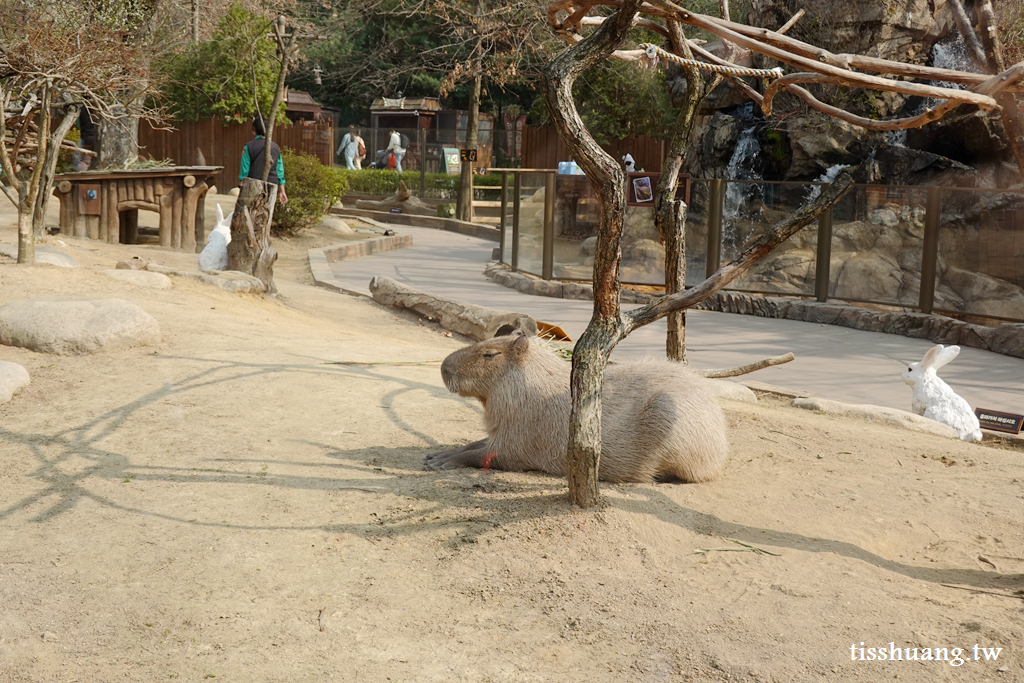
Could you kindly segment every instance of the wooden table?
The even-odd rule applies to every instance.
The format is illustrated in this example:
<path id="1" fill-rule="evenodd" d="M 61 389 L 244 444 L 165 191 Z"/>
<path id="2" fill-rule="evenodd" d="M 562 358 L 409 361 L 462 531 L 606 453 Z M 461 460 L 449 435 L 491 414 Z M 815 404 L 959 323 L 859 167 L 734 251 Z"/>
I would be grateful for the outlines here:
<path id="1" fill-rule="evenodd" d="M 61 201 L 59 225 L 62 233 L 82 238 L 98 239 L 111 243 L 138 244 L 138 209 L 159 213 L 159 241 L 161 246 L 184 251 L 198 252 L 205 243 L 205 195 L 223 166 L 196 166 L 128 170 L 90 171 L 56 175 L 54 193 Z"/>

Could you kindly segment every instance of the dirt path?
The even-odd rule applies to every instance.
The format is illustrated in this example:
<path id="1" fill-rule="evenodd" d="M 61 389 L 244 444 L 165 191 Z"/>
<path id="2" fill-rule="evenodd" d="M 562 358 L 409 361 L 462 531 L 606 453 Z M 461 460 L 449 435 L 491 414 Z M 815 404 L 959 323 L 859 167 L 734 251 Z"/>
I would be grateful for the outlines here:
<path id="1" fill-rule="evenodd" d="M 425 453 L 482 437 L 479 407 L 444 390 L 436 365 L 330 365 L 331 361 L 429 361 L 441 359 L 463 342 L 372 303 L 311 287 L 303 250 L 333 240 L 323 232 L 278 243 L 278 299 L 232 294 L 179 278 L 170 290 L 145 290 L 98 273 L 135 253 L 174 267 L 193 267 L 195 256 L 152 248 L 62 240 L 83 268 L 21 267 L 0 256 L 0 303 L 49 294 L 122 298 L 138 304 L 159 320 L 164 340 L 156 347 L 83 357 L 56 357 L 0 346 L 0 358 L 25 365 L 33 382 L 0 410 L 0 681 L 568 681 L 1024 681 L 1024 464 L 1021 452 L 944 440 L 861 421 L 797 411 L 769 398 L 757 405 L 727 403 L 733 453 L 721 479 L 705 485 L 604 486 L 606 506 L 594 512 L 570 509 L 562 480 L 537 474 L 422 471 Z M 880 649 L 915 649 L 918 661 L 878 661 Z M 0 215 L 0 241 L 16 241 L 9 213 Z"/>

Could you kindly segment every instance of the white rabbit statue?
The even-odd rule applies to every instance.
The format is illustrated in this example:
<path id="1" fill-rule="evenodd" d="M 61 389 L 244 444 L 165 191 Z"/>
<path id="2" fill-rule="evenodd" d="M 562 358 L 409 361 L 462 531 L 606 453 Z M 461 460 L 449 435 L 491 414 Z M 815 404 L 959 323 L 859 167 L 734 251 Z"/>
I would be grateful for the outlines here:
<path id="1" fill-rule="evenodd" d="M 912 387 L 912 408 L 915 413 L 950 426 L 958 433 L 961 440 L 972 442 L 982 441 L 982 434 L 979 422 L 967 401 L 953 391 L 949 385 L 937 376 L 937 370 L 954 359 L 960 352 L 960 346 L 950 346 L 936 345 L 927 352 L 920 363 L 912 363 L 902 375 L 903 381 Z"/>
<path id="2" fill-rule="evenodd" d="M 233 212 L 226 217 L 224 217 L 221 207 L 218 203 L 216 207 L 217 223 L 208 236 L 206 245 L 198 257 L 198 262 L 200 270 L 207 270 L 222 271 L 228 266 L 227 244 L 231 242 L 230 225 Z"/>

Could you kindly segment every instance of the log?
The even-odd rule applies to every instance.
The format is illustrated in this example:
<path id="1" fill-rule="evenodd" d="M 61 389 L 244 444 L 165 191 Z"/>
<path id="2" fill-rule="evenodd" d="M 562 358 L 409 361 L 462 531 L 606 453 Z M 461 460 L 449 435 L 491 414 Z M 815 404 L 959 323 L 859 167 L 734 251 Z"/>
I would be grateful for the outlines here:
<path id="1" fill-rule="evenodd" d="M 207 191 L 208 187 L 204 181 L 184 191 L 184 223 L 182 237 L 181 248 L 186 251 L 195 251 L 197 240 L 196 224 L 197 220 L 197 206 L 199 197 Z"/>
<path id="2" fill-rule="evenodd" d="M 172 197 L 168 194 L 161 194 L 159 198 L 160 209 L 159 214 L 159 240 L 161 247 L 169 248 L 171 244 L 172 218 L 172 207 L 171 209 Z"/>
<path id="3" fill-rule="evenodd" d="M 399 188 L 394 196 L 380 201 L 356 200 L 356 208 L 363 209 L 389 212 L 393 209 L 398 209 L 405 214 L 425 216 L 437 216 L 436 208 L 411 195 L 403 180 L 399 182 Z"/>
<path id="4" fill-rule="evenodd" d="M 182 190 L 180 186 L 176 186 L 174 191 L 171 195 L 172 201 L 171 243 L 171 248 L 177 250 L 181 248 L 182 244 L 182 223 L 184 199 Z"/>
<path id="5" fill-rule="evenodd" d="M 151 203 L 156 203 L 156 196 L 154 190 L 154 183 L 152 179 L 143 180 L 144 184 L 144 200 Z"/>
<path id="6" fill-rule="evenodd" d="M 464 303 L 436 296 L 399 283 L 387 277 L 377 276 L 370 281 L 369 288 L 374 300 L 384 305 L 411 309 L 430 320 L 438 321 L 446 329 L 479 340 L 491 339 L 501 328 L 522 329 L 529 337 L 537 334 L 537 321 L 526 314 L 501 311 L 481 306 Z"/>

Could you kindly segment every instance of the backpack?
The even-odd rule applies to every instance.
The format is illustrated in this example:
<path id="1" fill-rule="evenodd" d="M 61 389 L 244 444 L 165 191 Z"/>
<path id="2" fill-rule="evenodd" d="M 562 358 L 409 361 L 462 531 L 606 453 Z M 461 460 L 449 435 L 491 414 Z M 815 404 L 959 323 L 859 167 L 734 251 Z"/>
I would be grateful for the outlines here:
<path id="1" fill-rule="evenodd" d="M 408 149 L 410 146 L 410 140 L 408 136 L 404 133 L 400 133 L 400 144 L 403 149 Z"/>

